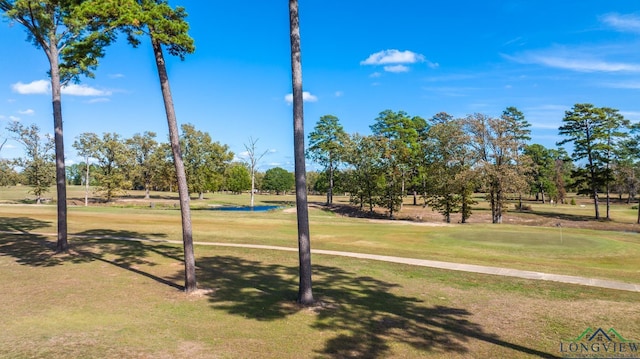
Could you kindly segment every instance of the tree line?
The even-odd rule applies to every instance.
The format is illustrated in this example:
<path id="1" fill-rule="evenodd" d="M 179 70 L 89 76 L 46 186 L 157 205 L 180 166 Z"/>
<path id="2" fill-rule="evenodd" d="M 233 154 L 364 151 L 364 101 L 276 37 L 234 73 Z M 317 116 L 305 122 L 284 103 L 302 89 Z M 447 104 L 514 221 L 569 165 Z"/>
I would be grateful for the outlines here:
<path id="1" fill-rule="evenodd" d="M 150 199 L 150 191 L 176 191 L 177 180 L 169 142 L 158 142 L 156 132 L 135 133 L 131 138 L 124 138 L 116 133 L 104 133 L 100 136 L 94 133 L 83 133 L 76 138 L 72 146 L 84 161 L 66 166 L 67 184 L 85 186 L 85 206 L 91 197 L 96 196 L 107 203 L 125 194 L 130 190 L 143 190 L 145 199 Z M 251 163 L 234 161 L 234 153 L 229 150 L 229 146 L 213 140 L 209 133 L 198 130 L 191 124 L 182 124 L 179 141 L 190 193 L 203 200 L 206 192 L 226 191 L 238 194 L 252 189 L 280 194 L 292 191 L 294 187 L 294 174 L 284 169 L 277 167 L 253 174 L 254 183 L 252 188 Z M 35 125 L 26 126 L 18 122 L 13 122 L 7 128 L 14 139 L 23 145 L 25 152 L 23 157 L 11 160 L 3 159 L 0 168 L 0 184 L 5 185 L 23 184 L 31 187 L 30 191 L 36 198 L 36 202 L 40 203 L 55 181 L 55 166 L 51 137 L 40 133 L 40 129 Z"/>
<path id="2" fill-rule="evenodd" d="M 335 190 L 349 194 L 352 203 L 372 212 L 376 206 L 384 207 L 390 218 L 402 207 L 404 196 L 411 195 L 415 204 L 429 205 L 443 215 L 445 221 L 450 222 L 452 213 L 461 213 L 461 223 L 466 222 L 470 215 L 475 193 L 484 193 L 490 204 L 493 223 L 501 223 L 508 199 L 517 199 L 516 208 L 523 209 L 522 196 L 533 196 L 542 202 L 565 203 L 567 192 L 576 192 L 594 199 L 595 219 L 610 218 L 610 204 L 614 194 L 621 200 L 624 196 L 629 204 L 637 194 L 639 185 L 640 125 L 631 123 L 615 109 L 587 104 L 577 104 L 566 112 L 558 132 L 564 138 L 552 149 L 530 142 L 530 125 L 521 111 L 514 107 L 507 107 L 498 118 L 476 113 L 458 119 L 442 111 L 427 119 L 408 115 L 405 111 L 382 111 L 370 127 L 371 135 L 347 134 L 335 115 L 322 116 L 309 136 L 307 155 L 323 167 L 322 177 L 315 187 L 327 192 L 327 204 L 331 204 Z M 602 197 L 606 202 L 606 216 L 601 216 L 599 206 Z M 560 145 L 572 144 L 571 155 Z"/>
<path id="3" fill-rule="evenodd" d="M 307 191 L 317 193 L 326 192 L 328 205 L 333 203 L 333 192 L 348 193 L 351 203 L 371 212 L 377 207 L 383 207 L 390 217 L 399 211 L 406 196 L 412 196 L 415 205 L 429 206 L 440 212 L 447 223 L 453 214 L 460 213 L 463 224 L 471 216 L 475 193 L 485 193 L 490 204 L 493 223 L 500 223 L 508 199 L 517 199 L 516 209 L 523 209 L 522 196 L 533 196 L 542 203 L 565 203 L 567 191 L 593 197 L 596 217 L 600 218 L 599 199 L 604 196 L 607 206 L 605 218 L 609 218 L 611 198 L 615 196 L 630 203 L 637 194 L 639 183 L 638 140 L 637 127 L 621 116 L 617 110 L 578 103 L 566 113 L 559 131 L 565 138 L 557 144 L 571 143 L 574 147 L 572 155 L 561 147 L 552 149 L 530 142 L 530 125 L 521 111 L 509 106 L 498 118 L 478 113 L 457 119 L 443 111 L 426 120 L 400 111 L 384 110 L 373 122 L 370 135 L 346 134 L 337 116 L 322 116 L 308 137 L 307 157 L 321 165 L 324 170 L 307 174 Z M 148 200 L 150 191 L 175 191 L 177 181 L 169 143 L 159 142 L 152 131 L 123 138 L 116 133 L 82 133 L 72 145 L 84 161 L 67 167 L 68 184 L 86 185 L 85 204 L 88 199 L 90 185 L 94 194 L 108 202 L 130 190 L 143 190 Z M 256 169 L 258 158 L 252 156 L 245 162 L 235 162 L 228 145 L 212 140 L 211 135 L 185 123 L 181 128 L 180 143 L 189 192 L 202 200 L 206 192 L 225 191 L 236 193 L 266 191 L 278 194 L 290 192 L 294 187 L 294 174 L 278 166 L 261 173 Z M 3 184 L 19 182 L 31 186 L 38 202 L 54 182 L 52 143 L 50 137 L 40 135 L 36 126 L 13 123 L 7 128 L 25 148 L 25 157 L 11 162 L 24 170 L 16 173 L 8 161 L 0 168 Z M 255 141 L 250 138 L 250 144 L 244 146 L 255 153 Z"/>

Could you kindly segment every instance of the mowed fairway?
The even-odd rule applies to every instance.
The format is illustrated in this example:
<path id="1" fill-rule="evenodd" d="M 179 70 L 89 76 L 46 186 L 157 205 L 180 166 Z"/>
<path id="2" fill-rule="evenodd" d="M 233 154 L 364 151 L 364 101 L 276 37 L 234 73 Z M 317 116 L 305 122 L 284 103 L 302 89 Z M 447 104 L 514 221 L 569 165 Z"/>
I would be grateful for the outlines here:
<path id="1" fill-rule="evenodd" d="M 294 304 L 297 291 L 297 254 L 292 252 L 195 245 L 200 294 L 187 296 L 179 290 L 183 282 L 182 247 L 167 243 L 119 241 L 112 237 L 171 240 L 181 240 L 179 211 L 169 206 L 69 207 L 70 255 L 52 255 L 53 238 L 45 234 L 55 233 L 55 206 L 0 205 L 0 230 L 14 233 L 0 233 L 1 330 L 0 335 L 0 357 L 17 358 L 315 358 L 344 358 L 493 357 L 516 358 L 560 356 L 559 341 L 577 337 L 588 327 L 614 328 L 628 339 L 640 339 L 638 293 L 458 272 L 315 254 L 312 259 L 314 267 L 314 295 L 322 304 L 314 308 L 301 308 Z M 640 242 L 636 233 L 563 228 L 552 228 L 477 224 L 449 226 L 376 221 L 343 217 L 318 209 L 311 209 L 312 248 L 327 249 L 487 265 L 640 283 Z M 264 213 L 223 212 L 206 209 L 193 210 L 194 239 L 198 242 L 261 244 L 296 247 L 295 213 L 281 210 Z"/>

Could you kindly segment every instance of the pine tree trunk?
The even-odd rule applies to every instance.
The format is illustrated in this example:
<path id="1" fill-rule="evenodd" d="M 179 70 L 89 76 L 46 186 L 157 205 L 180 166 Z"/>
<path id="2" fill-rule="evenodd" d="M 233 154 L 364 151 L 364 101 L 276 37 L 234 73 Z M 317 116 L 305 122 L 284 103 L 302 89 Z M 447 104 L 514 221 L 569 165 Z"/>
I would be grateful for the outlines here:
<path id="1" fill-rule="evenodd" d="M 447 200 L 446 209 L 446 216 L 445 214 L 446 223 L 450 223 L 451 221 L 451 208 L 449 200 Z"/>
<path id="2" fill-rule="evenodd" d="M 405 195 L 405 177 L 404 170 L 402 174 L 401 189 L 401 197 L 402 199 L 400 203 L 400 210 L 404 209 L 403 208 L 403 204 Z"/>
<path id="3" fill-rule="evenodd" d="M 597 189 L 593 189 L 592 193 L 594 200 L 595 215 L 595 219 L 600 219 L 599 204 L 598 197 L 598 193 Z"/>
<path id="4" fill-rule="evenodd" d="M 333 201 L 333 196 L 334 176 L 334 172 L 332 163 L 330 163 L 329 168 L 329 189 L 327 195 L 327 205 L 332 205 Z"/>
<path id="5" fill-rule="evenodd" d="M 85 207 L 88 206 L 88 202 L 89 186 L 90 177 L 89 170 L 90 172 L 89 165 L 89 158 L 87 155 L 85 158 L 86 167 L 85 186 Z"/>
<path id="6" fill-rule="evenodd" d="M 494 223 L 499 224 L 503 223 L 502 222 L 502 207 L 503 201 L 502 192 L 499 188 L 496 192 L 495 197 L 495 214 Z"/>
<path id="7" fill-rule="evenodd" d="M 461 219 L 461 223 L 466 223 L 468 215 L 468 200 L 467 196 L 463 191 L 462 198 L 462 204 L 461 211 L 462 215 Z"/>
<path id="8" fill-rule="evenodd" d="M 302 80 L 301 47 L 300 32 L 297 0 L 289 0 L 290 32 L 291 60 L 292 73 L 293 105 L 294 150 L 296 200 L 298 231 L 299 263 L 299 289 L 297 301 L 303 305 L 310 305 L 314 303 L 312 291 L 312 279 L 311 254 L 307 198 L 305 158 L 304 137 L 303 94 Z"/>
<path id="9" fill-rule="evenodd" d="M 607 180 L 606 189 L 606 219 L 609 220 L 610 220 L 610 186 L 608 181 Z"/>
<path id="10" fill-rule="evenodd" d="M 150 191 L 151 183 L 150 185 L 149 181 L 145 180 L 145 195 L 144 199 L 150 199 Z"/>
<path id="11" fill-rule="evenodd" d="M 520 212 L 523 210 L 522 195 L 523 194 L 519 193 L 518 203 L 518 207 Z"/>
<path id="12" fill-rule="evenodd" d="M 181 213 L 184 254 L 185 280 L 184 290 L 188 293 L 197 290 L 196 282 L 195 263 L 189 202 L 189 195 L 184 166 L 179 141 L 179 135 L 176 116 L 173 103 L 171 91 L 162 49 L 160 42 L 152 37 L 151 40 L 155 57 L 165 109 L 169 130 L 169 134 L 176 172 Z"/>
<path id="13" fill-rule="evenodd" d="M 57 215 L 57 235 L 56 252 L 68 252 L 69 246 L 67 236 L 67 214 L 66 191 L 66 177 L 64 151 L 63 130 L 63 124 L 61 100 L 61 82 L 59 68 L 59 55 L 57 47 L 57 42 L 55 33 L 49 34 L 50 44 L 48 55 L 50 63 L 50 70 L 52 94 L 52 100 L 54 124 L 54 135 L 56 166 Z"/>
<path id="14" fill-rule="evenodd" d="M 595 215 L 595 219 L 600 219 L 599 205 L 598 194 L 598 189 L 596 183 L 596 174 L 594 169 L 593 160 L 590 154 L 589 154 L 588 158 L 588 162 L 590 175 L 590 184 L 594 203 Z"/>
<path id="15" fill-rule="evenodd" d="M 490 192 L 490 203 L 491 209 L 492 223 L 497 223 L 496 220 L 496 195 L 493 189 L 491 189 Z"/>

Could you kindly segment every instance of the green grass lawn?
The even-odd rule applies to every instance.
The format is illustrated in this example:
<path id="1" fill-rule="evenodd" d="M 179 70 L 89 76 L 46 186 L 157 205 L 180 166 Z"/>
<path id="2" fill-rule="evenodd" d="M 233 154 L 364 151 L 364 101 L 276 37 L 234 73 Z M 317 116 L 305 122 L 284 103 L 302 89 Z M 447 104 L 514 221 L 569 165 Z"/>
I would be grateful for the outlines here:
<path id="1" fill-rule="evenodd" d="M 197 246 L 198 281 L 202 294 L 188 296 L 176 289 L 182 282 L 181 248 L 173 245 L 95 240 L 76 241 L 73 254 L 50 256 L 51 241 L 39 236 L 1 234 L 0 239 L 1 292 L 3 329 L 0 333 L 0 357 L 15 358 L 246 358 L 338 358 L 507 357 L 511 358 L 552 357 L 559 354 L 558 340 L 575 337 L 589 326 L 614 327 L 629 338 L 640 333 L 640 324 L 630 313 L 637 309 L 637 294 L 559 284 L 444 271 L 403 265 L 318 255 L 314 257 L 314 295 L 323 304 L 315 308 L 301 308 L 294 304 L 297 287 L 297 256 L 287 252 Z"/>
<path id="2" fill-rule="evenodd" d="M 195 246 L 199 294 L 187 296 L 179 290 L 183 284 L 182 249 L 179 245 L 116 241 L 105 236 L 181 240 L 180 217 L 170 198 L 156 193 L 151 200 L 159 203 L 152 208 L 146 201 L 121 202 L 116 205 L 69 206 L 69 233 L 83 236 L 71 238 L 72 253 L 65 255 L 52 255 L 53 237 L 41 234 L 55 233 L 55 205 L 0 205 L 0 295 L 3 329 L 0 333 L 0 357 L 29 358 L 333 358 L 507 357 L 511 358 L 552 357 L 560 355 L 558 341 L 576 337 L 588 327 L 614 328 L 628 339 L 640 340 L 640 324 L 637 320 L 637 293 L 457 272 L 314 254 L 314 293 L 321 306 L 303 309 L 294 304 L 297 290 L 297 254 L 290 252 L 204 246 Z M 320 209 L 310 210 L 312 248 L 358 252 L 489 265 L 640 283 L 640 241 L 637 233 L 594 229 L 475 223 L 445 226 L 343 217 Z M 249 196 L 213 195 L 204 201 L 194 201 L 193 216 L 194 240 L 201 242 L 247 243 L 297 247 L 295 214 L 280 210 L 263 213 L 223 212 L 206 209 L 213 204 L 244 204 Z M 257 196 L 257 204 L 288 204 L 293 196 Z M 581 207 L 552 208 L 562 216 L 576 216 Z M 25 196 L 12 189 L 10 198 L 0 197 L 5 202 L 19 203 Z M 69 193 L 83 199 L 84 192 L 77 188 Z"/>
<path id="3" fill-rule="evenodd" d="M 437 226 L 397 221 L 376 221 L 338 216 L 333 213 L 318 209 L 311 209 L 310 213 L 312 248 L 397 256 L 495 266 L 640 283 L 640 240 L 637 233 L 576 228 L 529 226 L 505 224 L 497 225 L 477 223 L 462 225 Z M 216 203 L 242 203 L 242 196 L 217 196 L 194 208 L 192 218 L 195 241 L 271 245 L 290 247 L 297 247 L 295 214 L 280 210 L 260 213 L 212 211 L 206 206 Z M 179 210 L 170 206 L 152 208 L 140 205 L 123 207 L 101 206 L 73 206 L 69 208 L 69 233 L 85 235 L 108 235 L 141 238 L 181 240 L 181 232 Z M 26 230 L 55 233 L 55 205 L 31 206 L 0 206 L 0 227 L 16 226 L 16 217 L 31 223 L 24 224 Z M 287 202 L 289 198 L 282 196 L 258 197 L 261 203 Z"/>

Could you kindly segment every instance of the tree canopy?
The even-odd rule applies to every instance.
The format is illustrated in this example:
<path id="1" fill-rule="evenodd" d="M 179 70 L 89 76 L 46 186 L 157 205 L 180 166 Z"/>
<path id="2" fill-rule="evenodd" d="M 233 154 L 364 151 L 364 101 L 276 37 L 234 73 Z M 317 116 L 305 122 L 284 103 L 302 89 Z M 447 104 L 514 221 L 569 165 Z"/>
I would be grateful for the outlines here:
<path id="1" fill-rule="evenodd" d="M 294 187 L 295 181 L 294 174 L 280 167 L 275 167 L 270 169 L 265 172 L 264 177 L 262 181 L 262 189 L 268 191 L 273 191 L 277 194 L 282 194 L 292 190 Z"/>
<path id="2" fill-rule="evenodd" d="M 333 204 L 334 174 L 337 167 L 344 161 L 345 153 L 345 148 L 348 140 L 348 136 L 344 130 L 337 117 L 332 115 L 325 115 L 320 118 L 313 130 L 309 135 L 309 145 L 307 153 L 310 158 L 324 167 L 329 181 L 327 192 L 327 204 Z"/>
<path id="3" fill-rule="evenodd" d="M 59 253 L 68 251 L 67 228 L 66 179 L 61 92 L 62 85 L 72 81 L 78 82 L 81 76 L 93 77 L 93 71 L 98 66 L 98 61 L 104 54 L 103 49 L 115 39 L 115 25 L 110 21 L 104 21 L 103 17 L 88 15 L 101 9 L 106 14 L 122 8 L 117 0 L 61 1 L 54 0 L 36 1 L 24 0 L 0 0 L 0 8 L 10 20 L 16 22 L 25 27 L 28 39 L 35 47 L 43 50 L 49 62 L 49 75 L 51 80 L 54 132 L 57 204 L 57 240 L 56 249 Z"/>

